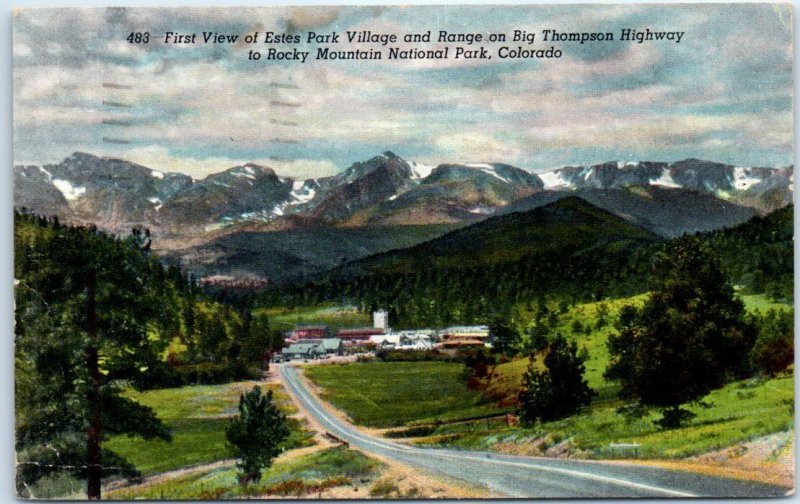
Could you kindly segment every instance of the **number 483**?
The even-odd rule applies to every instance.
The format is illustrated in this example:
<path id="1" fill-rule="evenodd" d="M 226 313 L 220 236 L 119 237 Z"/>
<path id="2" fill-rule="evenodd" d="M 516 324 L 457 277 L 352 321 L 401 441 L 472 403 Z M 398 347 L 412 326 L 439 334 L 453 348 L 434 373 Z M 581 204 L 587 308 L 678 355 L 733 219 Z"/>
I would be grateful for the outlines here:
<path id="1" fill-rule="evenodd" d="M 125 39 L 130 43 L 137 43 L 135 44 L 144 43 L 148 43 L 150 36 L 149 32 L 133 32 Z"/>

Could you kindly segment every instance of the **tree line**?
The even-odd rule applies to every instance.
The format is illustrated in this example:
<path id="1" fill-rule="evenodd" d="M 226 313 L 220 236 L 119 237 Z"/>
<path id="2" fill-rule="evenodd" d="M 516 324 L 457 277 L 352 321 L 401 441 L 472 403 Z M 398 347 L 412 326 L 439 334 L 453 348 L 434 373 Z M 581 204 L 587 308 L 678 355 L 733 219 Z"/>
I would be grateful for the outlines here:
<path id="1" fill-rule="evenodd" d="M 652 262 L 665 242 L 619 240 L 578 250 L 565 249 L 558 252 L 533 253 L 512 261 L 461 264 L 458 259 L 458 251 L 452 251 L 452 257 L 426 258 L 418 247 L 406 250 L 400 268 L 390 259 L 379 258 L 362 267 L 363 260 L 333 270 L 309 281 L 284 283 L 270 287 L 255 297 L 256 304 L 264 306 L 305 306 L 328 302 L 354 305 L 366 313 L 378 308 L 387 309 L 396 328 L 441 327 L 453 324 L 486 324 L 497 318 L 508 318 L 513 307 L 518 304 L 535 302 L 543 297 L 572 304 L 645 293 L 652 274 Z M 767 293 L 773 300 L 793 300 L 793 206 L 789 205 L 767 216 L 754 218 L 734 228 L 694 234 L 719 257 L 728 278 L 746 293 Z M 416 270 L 404 264 L 425 265 Z M 564 223 L 564 233 L 569 233 L 569 224 Z"/>

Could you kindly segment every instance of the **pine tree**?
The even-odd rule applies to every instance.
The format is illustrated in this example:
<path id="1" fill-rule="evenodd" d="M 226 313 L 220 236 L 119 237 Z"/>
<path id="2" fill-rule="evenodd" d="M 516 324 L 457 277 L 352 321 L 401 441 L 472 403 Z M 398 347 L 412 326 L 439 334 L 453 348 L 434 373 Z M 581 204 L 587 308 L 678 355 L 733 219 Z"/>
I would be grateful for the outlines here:
<path id="1" fill-rule="evenodd" d="M 658 423 L 664 427 L 676 427 L 693 415 L 680 406 L 700 399 L 711 391 L 722 386 L 734 376 L 746 374 L 749 363 L 747 357 L 755 336 L 753 327 L 745 322 L 743 302 L 735 298 L 718 259 L 700 238 L 687 236 L 670 242 L 655 259 L 650 297 L 641 309 L 627 308 L 621 312 L 618 334 L 609 337 L 609 349 L 612 360 L 604 376 L 622 383 L 624 393 L 644 406 L 661 408 L 664 416 Z"/>
<path id="2" fill-rule="evenodd" d="M 239 470 L 239 482 L 243 486 L 260 480 L 262 470 L 271 466 L 273 460 L 281 451 L 279 444 L 289 436 L 289 431 L 285 417 L 272 402 L 272 392 L 268 391 L 266 395 L 262 396 L 261 389 L 256 385 L 251 391 L 240 396 L 239 407 L 239 416 L 231 421 L 226 431 L 226 436 L 231 450 L 238 459 L 237 466 Z"/>
<path id="3" fill-rule="evenodd" d="M 794 362 L 794 326 L 792 312 L 788 311 L 778 311 L 771 309 L 764 316 L 755 321 L 758 326 L 758 336 L 751 352 L 751 360 L 758 370 L 769 375 L 774 375 L 783 371 Z"/>
<path id="4" fill-rule="evenodd" d="M 489 326 L 489 341 L 492 346 L 492 351 L 496 353 L 507 354 L 511 354 L 519 341 L 519 334 L 516 328 L 509 322 L 500 318 L 495 318 Z"/>
<path id="5" fill-rule="evenodd" d="M 15 295 L 17 324 L 15 330 L 16 356 L 32 386 L 20 390 L 24 395 L 16 399 L 23 404 L 17 415 L 18 488 L 24 489 L 37 479 L 64 466 L 73 467 L 73 474 L 87 479 L 87 494 L 90 499 L 99 499 L 101 478 L 113 473 L 136 474 L 135 468 L 101 445 L 111 435 L 125 433 L 150 438 L 170 439 L 169 433 L 151 410 L 119 395 L 118 380 L 128 380 L 135 386 L 142 371 L 158 365 L 165 344 L 147 337 L 148 322 L 163 319 L 163 309 L 152 279 L 159 267 L 140 250 L 139 238 L 114 240 L 93 228 L 72 228 L 39 221 L 40 230 L 31 227 L 32 219 L 18 215 L 14 232 L 39 234 L 37 248 L 26 251 L 27 259 L 16 264 L 15 276 L 19 281 Z"/>
<path id="6" fill-rule="evenodd" d="M 583 377 L 585 371 L 584 356 L 579 356 L 576 343 L 567 341 L 560 335 L 556 335 L 544 360 L 546 370 L 542 371 L 537 370 L 533 358 L 523 379 L 523 387 L 519 394 L 520 417 L 523 422 L 533 423 L 537 420 L 549 421 L 565 417 L 578 411 L 582 406 L 587 405 L 595 394 Z"/>

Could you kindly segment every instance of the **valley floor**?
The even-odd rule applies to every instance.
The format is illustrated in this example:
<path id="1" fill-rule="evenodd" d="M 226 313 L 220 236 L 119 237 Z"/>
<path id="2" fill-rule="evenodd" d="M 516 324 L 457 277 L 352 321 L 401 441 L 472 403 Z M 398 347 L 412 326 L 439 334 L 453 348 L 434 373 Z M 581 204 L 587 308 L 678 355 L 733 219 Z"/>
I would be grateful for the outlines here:
<path id="1" fill-rule="evenodd" d="M 278 373 L 269 374 L 264 382 L 245 382 L 214 386 L 186 387 L 138 393 L 135 399 L 154 408 L 173 430 L 178 446 L 161 446 L 160 442 L 123 438 L 111 443 L 128 457 L 135 456 L 142 466 L 145 477 L 135 480 L 117 480 L 106 484 L 103 498 L 128 500 L 141 499 L 309 498 L 420 498 L 451 497 L 474 498 L 489 496 L 484 490 L 459 482 L 450 482 L 435 478 L 392 461 L 369 456 L 325 436 L 325 432 L 301 406 L 288 395 L 280 382 Z M 290 417 L 293 432 L 286 450 L 264 474 L 261 481 L 243 488 L 237 484 L 235 462 L 224 449 L 224 424 L 234 412 L 239 394 L 256 384 L 272 390 L 280 406 Z M 181 440 L 181 424 L 197 414 L 209 420 L 204 435 L 192 446 Z M 81 498 L 82 492 L 78 491 L 70 496 Z M 191 436 L 198 436 L 196 430 L 192 429 Z M 185 461 L 204 461 L 190 464 Z"/>

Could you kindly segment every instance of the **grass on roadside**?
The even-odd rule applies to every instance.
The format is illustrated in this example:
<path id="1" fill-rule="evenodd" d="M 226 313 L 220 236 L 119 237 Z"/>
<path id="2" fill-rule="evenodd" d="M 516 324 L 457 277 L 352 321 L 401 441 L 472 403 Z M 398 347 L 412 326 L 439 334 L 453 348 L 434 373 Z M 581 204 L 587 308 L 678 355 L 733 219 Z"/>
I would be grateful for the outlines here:
<path id="1" fill-rule="evenodd" d="M 508 427 L 497 424 L 487 425 L 482 422 L 439 426 L 423 444 L 455 446 L 472 449 L 499 449 L 504 442 L 525 445 L 529 454 L 547 454 L 547 449 L 592 458 L 607 458 L 630 455 L 612 454 L 609 448 L 610 443 L 641 443 L 640 458 L 681 458 L 722 448 L 772 433 L 789 430 L 793 426 L 794 380 L 792 374 L 771 379 L 753 379 L 732 383 L 708 395 L 703 401 L 708 407 L 694 405 L 688 406 L 697 416 L 681 428 L 664 430 L 657 427 L 652 421 L 660 416 L 657 411 L 640 418 L 630 418 L 618 413 L 619 402 L 596 405 L 585 412 L 559 421 L 541 423 L 533 427 Z"/>
<path id="2" fill-rule="evenodd" d="M 200 499 L 211 500 L 242 497 L 254 497 L 266 495 L 300 497 L 306 495 L 312 495 L 333 487 L 353 484 L 362 485 L 369 481 L 384 465 L 367 457 L 358 452 L 342 447 L 336 447 L 288 460 L 276 462 L 273 466 L 264 472 L 260 481 L 245 487 L 239 486 L 236 477 L 236 468 L 232 466 L 205 471 L 153 483 L 142 487 L 116 490 L 107 493 L 105 497 L 111 499 L 129 500 L 138 499 L 167 499 L 171 500 L 186 499 Z"/>
<path id="3" fill-rule="evenodd" d="M 129 391 L 125 395 L 138 402 L 154 409 L 156 414 L 172 432 L 173 441 L 145 440 L 137 437 L 115 436 L 105 443 L 106 447 L 128 459 L 146 476 L 183 467 L 229 458 L 230 454 L 226 445 L 225 430 L 230 416 L 237 414 L 239 396 L 257 384 L 265 391 L 269 389 L 280 408 L 289 415 L 297 411 L 288 396 L 279 386 L 253 382 L 239 382 L 230 384 L 193 386 L 145 391 Z M 305 430 L 298 420 L 289 418 L 291 435 L 283 444 L 285 450 L 313 444 L 311 434 Z"/>

